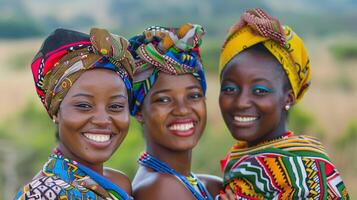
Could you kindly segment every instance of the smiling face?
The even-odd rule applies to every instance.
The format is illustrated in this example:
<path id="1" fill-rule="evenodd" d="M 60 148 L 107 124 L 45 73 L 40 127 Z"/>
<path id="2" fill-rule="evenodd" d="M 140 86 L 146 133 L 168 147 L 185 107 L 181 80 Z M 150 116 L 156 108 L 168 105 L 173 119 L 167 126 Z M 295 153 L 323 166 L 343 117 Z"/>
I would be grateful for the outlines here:
<path id="1" fill-rule="evenodd" d="M 190 74 L 177 76 L 160 73 L 155 83 L 146 96 L 139 112 L 136 117 L 142 123 L 148 148 L 162 148 L 177 151 L 191 150 L 198 142 L 204 129 L 206 122 L 206 109 L 205 98 L 202 89 L 198 80 Z"/>
<path id="2" fill-rule="evenodd" d="M 93 69 L 85 72 L 81 75 L 73 85 L 61 103 L 57 116 L 57 120 L 59 129 L 59 148 L 64 154 L 67 157 L 88 166 L 101 164 L 109 159 L 122 142 L 127 134 L 129 123 L 129 111 L 127 90 L 121 78 L 113 71 L 105 69 Z"/>
<path id="3" fill-rule="evenodd" d="M 222 73 L 221 86 L 221 90 L 219 100 L 222 115 L 233 137 L 238 140 L 247 141 L 250 145 L 258 143 L 262 141 L 272 139 L 282 135 L 287 131 L 286 126 L 286 112 L 284 108 L 287 104 L 292 105 L 295 100 L 293 93 L 291 89 L 286 89 L 287 79 L 280 65 L 274 57 L 269 52 L 250 48 L 240 53 L 231 61 L 227 65 Z"/>

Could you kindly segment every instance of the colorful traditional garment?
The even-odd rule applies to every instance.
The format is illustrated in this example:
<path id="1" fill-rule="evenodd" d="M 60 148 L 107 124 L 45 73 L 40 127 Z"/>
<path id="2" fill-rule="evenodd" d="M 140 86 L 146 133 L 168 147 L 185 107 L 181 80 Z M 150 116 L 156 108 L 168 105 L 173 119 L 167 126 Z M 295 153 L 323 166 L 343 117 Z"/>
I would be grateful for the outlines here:
<path id="1" fill-rule="evenodd" d="M 61 29 L 55 30 L 44 42 L 40 50 L 35 57 L 31 65 L 37 92 L 42 102 L 51 118 L 57 113 L 60 104 L 74 82 L 80 77 L 82 73 L 89 69 L 96 68 L 104 68 L 113 70 L 122 78 L 128 91 L 128 96 L 130 97 L 132 86 L 132 77 L 134 66 L 133 58 L 127 49 L 129 44 L 127 40 L 122 37 L 116 35 L 110 34 L 107 30 L 103 29 L 92 28 L 89 35 L 71 30 Z"/>
<path id="2" fill-rule="evenodd" d="M 31 199 L 35 200 L 40 199 L 47 199 L 51 200 L 60 199 L 68 199 L 72 200 L 76 199 L 97 200 L 101 199 L 114 200 L 127 200 L 132 199 L 126 192 L 108 179 L 88 168 L 76 162 L 66 158 L 57 150 L 50 156 L 48 161 L 44 166 L 40 176 L 36 178 L 26 185 L 18 192 L 15 198 L 20 200 Z"/>
<path id="3" fill-rule="evenodd" d="M 295 136 L 291 131 L 278 139 L 264 142 L 254 146 L 248 147 L 246 142 L 240 142 L 232 148 L 225 160 L 221 162 L 224 173 L 224 186 L 232 189 L 239 199 L 349 199 L 348 193 L 339 173 L 335 167 L 331 162 L 322 145 L 317 139 L 307 136 Z"/>
<path id="4" fill-rule="evenodd" d="M 261 9 L 253 9 L 245 12 L 241 17 L 239 21 L 230 28 L 228 35 L 222 49 L 220 57 L 219 68 L 220 74 L 224 68 L 234 57 L 245 49 L 259 43 L 263 44 L 277 60 L 282 66 L 287 75 L 293 90 L 295 96 L 298 102 L 299 101 L 310 85 L 311 77 L 311 73 L 310 64 L 307 52 L 302 41 L 299 37 L 292 29 L 287 26 L 281 26 L 278 20 L 270 16 Z"/>
<path id="5" fill-rule="evenodd" d="M 155 82 L 160 72 L 163 72 L 171 75 L 192 74 L 199 80 L 204 92 L 206 91 L 206 86 L 205 77 L 200 58 L 199 48 L 204 32 L 203 28 L 199 25 L 187 23 L 178 28 L 151 27 L 145 30 L 143 34 L 134 37 L 129 40 L 130 44 L 129 50 L 130 50 L 135 60 L 136 67 L 134 76 L 133 97 L 133 103 L 131 111 L 131 115 L 136 115 L 146 95 Z"/>
<path id="6" fill-rule="evenodd" d="M 197 200 L 213 200 L 213 199 L 204 185 L 197 177 L 196 175 L 191 172 L 189 177 L 187 177 L 181 174 L 169 166 L 169 165 L 162 161 L 156 158 L 148 153 L 143 153 L 140 157 L 138 161 L 140 165 L 150 168 L 157 172 L 170 174 L 178 178 L 186 187 L 193 195 Z"/>

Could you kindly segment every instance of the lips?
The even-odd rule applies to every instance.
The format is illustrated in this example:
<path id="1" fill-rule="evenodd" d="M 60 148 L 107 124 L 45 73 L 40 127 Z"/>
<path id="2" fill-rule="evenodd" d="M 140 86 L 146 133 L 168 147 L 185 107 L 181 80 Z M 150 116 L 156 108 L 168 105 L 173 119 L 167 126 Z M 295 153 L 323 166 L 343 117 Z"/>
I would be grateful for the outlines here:
<path id="1" fill-rule="evenodd" d="M 197 123 L 195 120 L 191 119 L 182 119 L 180 120 L 176 120 L 170 123 L 168 126 L 169 131 L 173 134 L 177 136 L 183 137 L 187 137 L 193 135 L 195 131 L 195 126 Z"/>

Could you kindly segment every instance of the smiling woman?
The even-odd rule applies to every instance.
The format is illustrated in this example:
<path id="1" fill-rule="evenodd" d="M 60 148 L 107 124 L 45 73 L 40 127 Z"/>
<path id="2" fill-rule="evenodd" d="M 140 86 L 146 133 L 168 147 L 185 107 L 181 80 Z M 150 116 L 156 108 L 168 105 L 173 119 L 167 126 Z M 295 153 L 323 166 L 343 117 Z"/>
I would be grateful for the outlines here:
<path id="1" fill-rule="evenodd" d="M 206 105 L 205 98 L 206 86 L 205 77 L 200 58 L 199 47 L 204 32 L 202 26 L 188 23 L 176 28 L 152 27 L 144 31 L 142 35 L 136 36 L 130 39 L 130 48 L 138 67 L 134 75 L 134 102 L 132 113 L 141 124 L 146 142 L 146 151 L 139 159 L 140 166 L 133 181 L 133 195 L 135 199 L 154 200 L 183 200 L 196 199 L 201 200 L 210 199 L 217 194 L 221 186 L 221 179 L 206 175 L 197 176 L 191 172 L 192 149 L 197 145 L 206 124 Z"/>
<path id="2" fill-rule="evenodd" d="M 224 183 L 226 194 L 221 194 L 221 199 L 343 199 L 349 199 L 348 193 L 340 175 L 328 156 L 319 140 L 310 136 L 296 135 L 287 128 L 286 123 L 289 109 L 300 100 L 309 87 L 311 78 L 310 62 L 302 40 L 288 26 L 281 26 L 278 20 L 270 16 L 261 9 L 253 9 L 245 12 L 237 23 L 232 26 L 222 49 L 220 60 L 221 89 L 219 102 L 223 118 L 231 134 L 238 142 L 231 149 L 226 158 L 222 162 L 222 169 L 224 173 Z"/>
<path id="3" fill-rule="evenodd" d="M 128 43 L 124 38 L 110 34 L 107 30 L 92 28 L 90 35 L 70 30 L 57 29 L 46 39 L 31 65 L 38 94 L 49 115 L 58 126 L 58 144 L 41 171 L 17 193 L 15 199 L 131 199 L 131 184 L 126 175 L 118 171 L 104 167 L 103 163 L 108 160 L 120 145 L 127 134 L 129 125 L 129 104 L 132 85 L 132 70 L 134 65 L 132 55 L 127 51 Z"/>

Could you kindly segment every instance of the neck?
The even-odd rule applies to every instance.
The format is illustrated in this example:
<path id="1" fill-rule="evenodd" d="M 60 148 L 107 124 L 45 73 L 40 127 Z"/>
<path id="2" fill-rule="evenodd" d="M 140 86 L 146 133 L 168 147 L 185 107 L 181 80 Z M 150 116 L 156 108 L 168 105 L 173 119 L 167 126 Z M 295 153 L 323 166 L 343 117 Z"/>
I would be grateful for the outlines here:
<path id="1" fill-rule="evenodd" d="M 96 164 L 90 163 L 84 160 L 77 156 L 72 152 L 67 149 L 62 143 L 58 144 L 57 149 L 58 149 L 62 152 L 64 157 L 77 162 L 85 166 L 102 175 L 103 175 L 103 165 L 101 164 Z"/>
<path id="2" fill-rule="evenodd" d="M 287 126 L 286 123 L 287 123 L 286 116 L 282 115 L 280 122 L 276 128 L 272 130 L 269 131 L 265 136 L 254 141 L 248 142 L 247 141 L 248 146 L 253 146 L 259 144 L 259 143 L 267 141 L 276 139 L 283 136 L 284 134 L 288 132 Z"/>
<path id="3" fill-rule="evenodd" d="M 191 171 L 192 150 L 181 151 L 177 151 L 170 149 L 165 148 L 157 145 L 148 145 L 147 143 L 146 151 L 153 156 L 162 161 L 166 163 L 172 168 L 181 174 L 185 176 L 189 175 Z"/>

